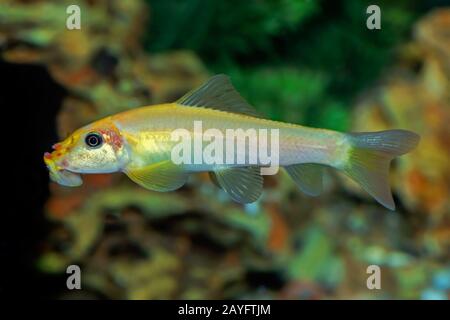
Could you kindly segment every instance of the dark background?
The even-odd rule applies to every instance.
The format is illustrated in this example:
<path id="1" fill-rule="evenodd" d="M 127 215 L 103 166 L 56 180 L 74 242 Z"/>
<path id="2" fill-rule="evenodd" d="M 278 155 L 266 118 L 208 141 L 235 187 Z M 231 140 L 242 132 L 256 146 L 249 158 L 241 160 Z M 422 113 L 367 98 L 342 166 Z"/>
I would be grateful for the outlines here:
<path id="1" fill-rule="evenodd" d="M 38 256 L 42 242 L 48 232 L 50 226 L 43 213 L 43 207 L 49 195 L 48 182 L 48 172 L 42 160 L 42 151 L 50 148 L 51 144 L 58 139 L 55 128 L 56 116 L 66 91 L 52 79 L 44 66 L 14 64 L 0 60 L 1 105 L 3 110 L 5 127 L 3 131 L 6 135 L 5 160 L 7 166 L 3 176 L 11 178 L 11 183 L 4 184 L 4 201 L 9 204 L 4 207 L 2 221 L 1 250 L 0 248 L 2 273 L 0 289 L 1 294 L 10 297 L 49 297 L 65 286 L 65 276 L 54 277 L 40 273 L 36 269 L 34 263 Z"/>

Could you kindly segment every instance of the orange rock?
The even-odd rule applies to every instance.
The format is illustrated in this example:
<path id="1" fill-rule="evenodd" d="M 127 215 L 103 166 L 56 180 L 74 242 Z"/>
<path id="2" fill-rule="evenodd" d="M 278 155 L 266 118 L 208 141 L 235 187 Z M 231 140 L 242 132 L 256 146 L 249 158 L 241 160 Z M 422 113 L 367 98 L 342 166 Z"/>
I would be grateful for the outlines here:
<path id="1" fill-rule="evenodd" d="M 50 198 L 46 205 L 46 210 L 51 218 L 59 220 L 63 219 L 72 213 L 76 209 L 80 207 L 83 203 L 85 198 L 82 193 L 72 193 L 65 196 L 54 196 Z"/>
<path id="2" fill-rule="evenodd" d="M 287 245 L 289 234 L 289 229 L 285 220 L 281 213 L 277 209 L 275 205 L 272 205 L 268 207 L 269 216 L 270 214 L 271 226 L 267 246 L 271 251 L 281 251 L 285 249 Z"/>

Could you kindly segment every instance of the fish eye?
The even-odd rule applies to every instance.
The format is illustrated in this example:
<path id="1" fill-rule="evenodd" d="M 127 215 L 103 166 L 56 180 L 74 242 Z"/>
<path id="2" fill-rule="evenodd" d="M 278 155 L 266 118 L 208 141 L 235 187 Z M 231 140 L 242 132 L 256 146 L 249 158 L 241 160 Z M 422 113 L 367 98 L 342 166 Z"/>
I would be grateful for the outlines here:
<path id="1" fill-rule="evenodd" d="M 87 134 L 85 138 L 85 142 L 88 147 L 92 148 L 96 148 L 102 145 L 103 141 L 103 139 L 101 135 L 95 132 L 90 132 L 92 133 Z"/>

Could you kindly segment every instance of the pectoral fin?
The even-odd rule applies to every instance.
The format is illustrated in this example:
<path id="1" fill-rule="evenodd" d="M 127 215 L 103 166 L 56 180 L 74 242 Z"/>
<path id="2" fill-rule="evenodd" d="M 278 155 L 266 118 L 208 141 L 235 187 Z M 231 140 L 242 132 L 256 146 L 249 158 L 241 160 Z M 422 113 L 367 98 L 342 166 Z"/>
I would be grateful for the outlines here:
<path id="1" fill-rule="evenodd" d="M 243 167 L 241 168 L 229 168 L 215 171 L 215 179 L 222 189 L 229 194 L 232 199 L 240 203 L 250 203 L 256 201 L 261 194 L 263 186 L 263 179 L 260 173 L 259 167 Z"/>
<path id="2" fill-rule="evenodd" d="M 301 191 L 311 196 L 316 196 L 322 193 L 323 187 L 323 166 L 316 164 L 309 163 L 307 164 L 299 164 L 295 165 L 287 166 L 285 168 L 287 172 L 297 185 Z"/>
<path id="3" fill-rule="evenodd" d="M 171 191 L 178 189 L 186 183 L 188 175 L 180 166 L 175 165 L 172 161 L 169 160 L 149 165 L 141 168 L 129 168 L 124 171 L 125 173 L 131 180 L 145 188 L 150 190 L 162 192 Z"/>

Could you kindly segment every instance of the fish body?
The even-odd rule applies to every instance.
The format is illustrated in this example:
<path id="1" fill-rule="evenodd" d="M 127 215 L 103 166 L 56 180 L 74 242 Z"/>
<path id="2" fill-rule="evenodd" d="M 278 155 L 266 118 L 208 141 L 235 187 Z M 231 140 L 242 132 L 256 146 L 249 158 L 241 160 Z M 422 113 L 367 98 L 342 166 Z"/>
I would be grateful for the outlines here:
<path id="1" fill-rule="evenodd" d="M 104 118 L 79 129 L 61 143 L 54 145 L 54 152 L 44 154 L 44 160 L 49 169 L 51 179 L 66 186 L 77 186 L 82 183 L 77 173 L 107 173 L 121 171 L 128 175 L 133 181 L 150 190 L 163 191 L 175 190 L 184 185 L 190 173 L 208 171 L 216 183 L 221 187 L 236 201 L 243 203 L 253 202 L 260 196 L 262 188 L 262 167 L 267 167 L 268 155 L 276 155 L 277 166 L 283 167 L 294 180 L 301 190 L 310 195 L 318 195 L 322 190 L 323 167 L 328 166 L 342 171 L 355 180 L 380 203 L 391 210 L 395 208 L 388 182 L 389 163 L 394 157 L 408 152 L 418 144 L 419 136 L 407 130 L 392 130 L 368 133 L 343 133 L 330 130 L 311 128 L 293 124 L 264 119 L 236 92 L 226 76 L 219 75 L 212 78 L 199 88 L 187 94 L 176 102 L 133 109 Z M 186 161 L 179 163 L 174 162 L 174 150 L 180 147 L 181 136 L 174 140 L 174 133 L 181 129 L 190 143 L 181 148 Z M 204 161 L 202 153 L 209 146 L 214 145 L 213 154 L 216 161 Z M 237 132 L 244 137 L 242 148 L 235 147 Z M 261 141 L 265 143 L 266 152 L 262 153 Z M 251 150 L 251 142 L 256 142 L 257 146 Z M 232 157 L 226 159 L 232 149 Z M 224 157 L 217 157 L 219 153 Z"/>
<path id="2" fill-rule="evenodd" d="M 171 151 L 178 142 L 171 140 L 171 133 L 178 128 L 184 128 L 193 136 L 195 122 L 201 122 L 203 131 L 215 128 L 224 133 L 228 129 L 241 129 L 245 132 L 249 130 L 279 130 L 279 165 L 284 166 L 303 163 L 318 163 L 326 165 L 337 165 L 339 160 L 345 151 L 345 135 L 339 132 L 329 130 L 309 128 L 298 125 L 269 120 L 250 116 L 207 108 L 192 108 L 175 103 L 144 107 L 114 115 L 109 119 L 122 133 L 128 143 L 131 158 L 128 166 L 139 166 L 171 159 Z M 197 165 L 186 166 L 188 171 L 212 171 L 218 167 L 213 164 L 201 164 Z M 227 144 L 227 138 L 223 136 L 223 145 Z"/>

